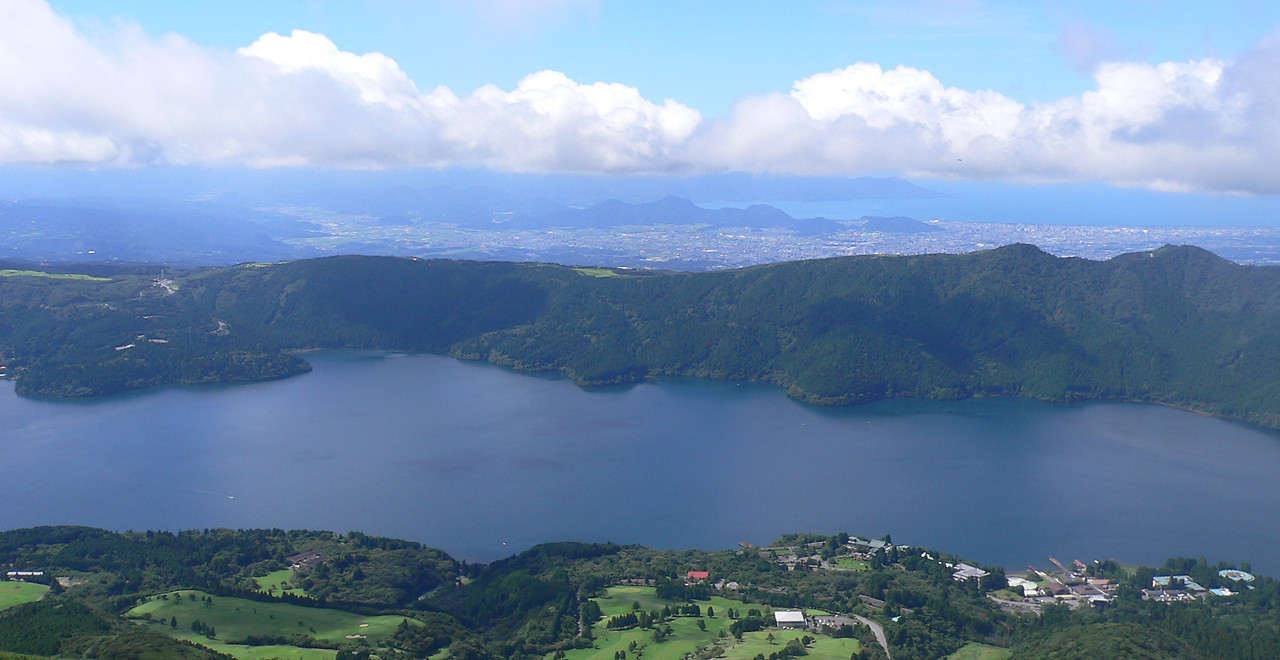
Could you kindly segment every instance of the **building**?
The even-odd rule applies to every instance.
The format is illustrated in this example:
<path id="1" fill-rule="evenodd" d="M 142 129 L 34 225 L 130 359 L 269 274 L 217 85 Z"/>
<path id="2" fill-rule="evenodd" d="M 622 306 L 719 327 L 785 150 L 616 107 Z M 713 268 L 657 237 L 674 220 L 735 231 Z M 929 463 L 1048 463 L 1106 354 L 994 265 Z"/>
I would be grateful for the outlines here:
<path id="1" fill-rule="evenodd" d="M 1219 576 L 1228 579 L 1239 582 L 1252 582 L 1255 580 L 1255 576 L 1247 572 L 1234 569 L 1219 570 Z"/>
<path id="2" fill-rule="evenodd" d="M 709 572 L 705 571 L 689 571 L 687 574 L 687 580 L 691 582 L 696 581 L 700 582 L 709 578 Z"/>
<path id="3" fill-rule="evenodd" d="M 1206 590 L 1203 586 L 1199 585 L 1190 575 L 1178 575 L 1176 576 L 1159 576 L 1153 577 L 1153 582 L 1152 587 L 1168 590 L 1172 585 L 1176 587 L 1179 584 L 1188 591 L 1193 591 L 1202 592 Z"/>
<path id="4" fill-rule="evenodd" d="M 775 620 L 778 627 L 790 629 L 802 629 L 807 627 L 807 623 L 804 615 L 802 611 L 783 610 L 776 610 L 774 613 Z"/>
<path id="5" fill-rule="evenodd" d="M 990 575 L 987 571 L 979 568 L 962 563 L 954 565 L 955 570 L 953 574 L 953 579 L 957 581 L 974 580 L 980 580 Z"/>
<path id="6" fill-rule="evenodd" d="M 329 561 L 329 558 L 320 551 L 310 551 L 287 557 L 286 560 L 289 564 L 289 568 L 295 570 L 320 564 Z"/>

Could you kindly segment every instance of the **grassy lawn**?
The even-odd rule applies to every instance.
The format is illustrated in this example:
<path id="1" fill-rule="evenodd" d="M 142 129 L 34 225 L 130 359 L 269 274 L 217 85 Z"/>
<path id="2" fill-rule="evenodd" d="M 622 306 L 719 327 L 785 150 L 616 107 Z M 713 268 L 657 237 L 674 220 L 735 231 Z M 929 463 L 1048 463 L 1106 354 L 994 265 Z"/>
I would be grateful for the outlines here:
<path id="1" fill-rule="evenodd" d="M 190 641 L 241 660 L 328 660 L 334 660 L 337 650 L 315 649 L 276 645 L 264 646 L 250 646 L 225 644 L 218 640 L 211 640 L 201 635 L 193 634 L 188 631 L 184 634 L 175 634 L 170 636 Z"/>
<path id="2" fill-rule="evenodd" d="M 627 651 L 628 658 L 641 657 L 645 660 L 681 660 L 700 646 L 713 643 L 721 629 L 727 630 L 731 622 L 726 615 L 730 607 L 745 611 L 748 607 L 739 602 L 714 596 L 710 601 L 696 601 L 704 613 L 702 618 L 678 617 L 669 622 L 673 634 L 660 644 L 653 643 L 653 631 L 636 629 L 621 631 L 609 631 L 606 626 L 608 618 L 632 611 L 632 604 L 638 601 L 644 611 L 660 610 L 665 606 L 674 606 L 682 603 L 657 598 L 653 587 L 610 587 L 607 597 L 594 599 L 600 605 L 603 617 L 592 629 L 596 648 L 567 651 L 567 660 L 613 660 L 616 651 Z M 633 640 L 637 645 L 639 654 L 627 650 Z M 715 617 L 705 617 L 708 607 L 715 611 Z M 707 630 L 700 630 L 696 625 L 701 619 Z M 753 605 L 749 606 L 764 610 L 763 606 Z"/>
<path id="3" fill-rule="evenodd" d="M 0 582 L 0 610 L 29 602 L 36 601 L 48 591 L 49 587 L 44 585 L 13 581 Z"/>
<path id="4" fill-rule="evenodd" d="M 1012 655 L 1009 650 L 977 643 L 970 643 L 955 653 L 950 656 L 947 660 L 1004 660 Z"/>
<path id="5" fill-rule="evenodd" d="M 830 564 L 837 568 L 851 570 L 868 570 L 869 566 L 866 562 L 859 560 L 845 557 L 832 560 Z"/>
<path id="6" fill-rule="evenodd" d="M 294 576 L 294 572 L 288 569 L 283 569 L 255 579 L 259 586 L 259 590 L 276 595 L 281 592 L 283 592 L 298 596 L 306 596 L 305 591 L 291 582 Z M 285 589 L 282 585 L 288 582 L 289 588 Z"/>
<path id="7" fill-rule="evenodd" d="M 758 631 L 744 634 L 743 641 L 726 649 L 725 660 L 749 660 L 757 655 L 768 655 L 781 649 L 790 639 L 798 639 L 806 634 L 817 638 L 808 648 L 807 660 L 849 660 L 852 654 L 860 650 L 859 640 L 848 638 L 835 638 L 792 630 Z M 767 640 L 769 632 L 773 633 L 775 640 L 771 643 Z"/>
<path id="8" fill-rule="evenodd" d="M 38 271 L 6 269 L 0 270 L 0 277 L 17 277 L 21 276 L 30 277 L 39 277 L 53 279 L 104 282 L 110 281 L 110 278 L 97 277 L 80 274 L 65 274 L 49 273 Z"/>
<path id="9" fill-rule="evenodd" d="M 636 629 L 611 632 L 606 626 L 609 618 L 633 611 L 633 603 L 638 602 L 645 612 L 681 603 L 657 598 L 653 587 L 611 587 L 606 597 L 594 599 L 600 606 L 604 618 L 592 628 L 596 648 L 566 651 L 567 660 L 613 660 L 617 651 L 625 651 L 629 660 L 681 660 L 701 646 L 719 643 L 729 660 L 750 660 L 758 654 L 768 655 L 779 650 L 791 639 L 797 639 L 807 633 L 800 631 L 778 630 L 747 633 L 740 643 L 727 635 L 731 621 L 726 615 L 729 608 L 745 612 L 749 609 L 760 609 L 767 617 L 772 613 L 768 607 L 757 604 L 750 605 L 717 597 L 707 601 L 696 601 L 704 613 L 703 618 L 679 617 L 668 622 L 673 634 L 661 643 L 653 642 L 653 631 Z M 818 639 L 810 645 L 807 660 L 847 660 L 860 646 L 855 639 L 839 639 L 810 634 Z M 715 611 L 716 617 L 705 617 L 708 607 Z M 775 637 L 773 644 L 766 640 L 770 631 Z M 706 631 L 696 627 L 699 620 L 705 624 Z M 724 640 L 718 636 L 721 630 L 727 632 Z M 634 652 L 628 648 L 633 641 L 637 647 Z"/>
<path id="10" fill-rule="evenodd" d="M 573 268 L 574 271 L 587 276 L 604 278 L 613 277 L 620 277 L 620 274 L 611 269 L 603 268 Z"/>
<path id="11" fill-rule="evenodd" d="M 290 647 L 250 647 L 226 644 L 225 640 L 237 640 L 252 636 L 285 636 L 301 634 L 323 641 L 346 642 L 350 635 L 364 635 L 371 647 L 393 633 L 404 618 L 399 616 L 379 616 L 367 617 L 339 610 L 303 607 L 284 603 L 262 603 L 230 597 L 214 597 L 212 607 L 201 601 L 208 594 L 199 591 L 184 590 L 165 594 L 169 598 L 153 597 L 127 612 L 126 616 L 136 619 L 151 615 L 153 623 L 143 624 L 173 637 L 184 639 L 245 659 L 280 657 L 313 660 L 333 658 L 334 652 Z M 191 623 L 196 619 L 216 629 L 217 641 L 191 632 Z M 175 617 L 178 625 L 171 628 L 170 621 Z"/>

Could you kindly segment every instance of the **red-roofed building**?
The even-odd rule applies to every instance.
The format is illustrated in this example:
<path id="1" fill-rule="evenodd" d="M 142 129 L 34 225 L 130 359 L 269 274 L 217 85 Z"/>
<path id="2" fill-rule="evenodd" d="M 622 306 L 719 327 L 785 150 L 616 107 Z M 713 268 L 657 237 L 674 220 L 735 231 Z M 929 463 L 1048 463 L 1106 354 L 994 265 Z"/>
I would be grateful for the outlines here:
<path id="1" fill-rule="evenodd" d="M 690 571 L 687 575 L 688 580 L 705 580 L 709 578 L 709 572 L 703 571 Z"/>

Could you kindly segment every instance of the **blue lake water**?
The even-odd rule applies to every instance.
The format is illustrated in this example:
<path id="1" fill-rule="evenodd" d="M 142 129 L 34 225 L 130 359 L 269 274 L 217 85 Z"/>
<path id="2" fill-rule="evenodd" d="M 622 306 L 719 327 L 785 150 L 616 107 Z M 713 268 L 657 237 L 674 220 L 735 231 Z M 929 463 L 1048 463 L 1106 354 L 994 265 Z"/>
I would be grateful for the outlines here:
<path id="1" fill-rule="evenodd" d="M 282 381 L 232 386 L 169 388 L 88 402 L 39 401 L 17 397 L 10 381 L 0 385 L 0 529 L 66 522 L 121 530 L 257 527 L 357 530 L 417 540 L 468 558 L 490 560 L 547 540 L 608 540 L 672 548 L 729 548 L 744 540 L 761 545 L 789 531 L 848 532 L 952 551 L 982 562 L 1019 567 L 1048 558 L 1157 563 L 1175 554 L 1251 562 L 1261 572 L 1280 573 L 1280 437 L 1248 427 L 1156 405 L 1054 404 L 1017 399 L 981 399 L 955 402 L 891 401 L 845 409 L 814 408 L 794 402 L 773 386 L 678 379 L 588 392 L 563 379 L 534 376 L 433 356 L 342 351 L 310 355 L 314 372 Z"/>

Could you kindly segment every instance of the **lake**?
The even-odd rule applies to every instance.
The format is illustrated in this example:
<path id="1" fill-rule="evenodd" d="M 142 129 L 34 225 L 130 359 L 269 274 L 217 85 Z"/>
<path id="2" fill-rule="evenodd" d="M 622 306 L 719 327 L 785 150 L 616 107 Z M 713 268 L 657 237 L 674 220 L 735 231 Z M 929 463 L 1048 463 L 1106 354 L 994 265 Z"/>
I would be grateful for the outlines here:
<path id="1" fill-rule="evenodd" d="M 491 560 L 548 540 L 617 541 L 666 548 L 736 548 L 739 541 L 763 544 L 791 531 L 847 532 L 949 551 L 981 562 L 1019 568 L 1048 558 L 1157 563 L 1172 555 L 1251 562 L 1262 572 L 1280 572 L 1280 487 L 1280 437 L 1257 429 L 1166 407 L 1113 403 L 1055 404 L 1018 399 L 980 399 L 952 402 L 897 400 L 838 410 L 799 405 L 771 385 L 673 379 L 588 392 L 565 380 L 439 357 L 365 351 L 311 353 L 314 372 L 282 381 L 228 386 L 173 387 L 86 402 L 40 401 L 16 397 L 12 381 L 0 384 L 0 528 L 78 523 L 118 530 L 265 527 L 353 530 L 416 540 L 474 560 Z"/>

